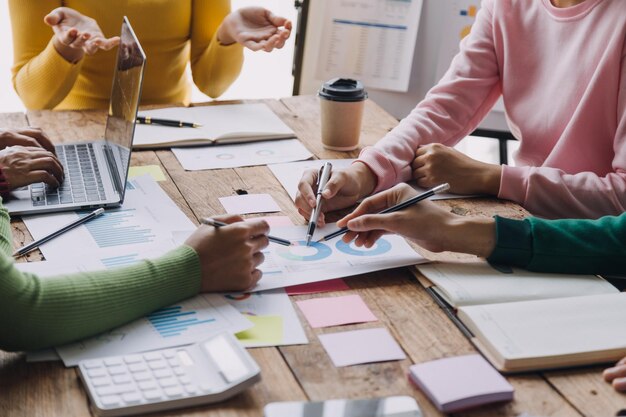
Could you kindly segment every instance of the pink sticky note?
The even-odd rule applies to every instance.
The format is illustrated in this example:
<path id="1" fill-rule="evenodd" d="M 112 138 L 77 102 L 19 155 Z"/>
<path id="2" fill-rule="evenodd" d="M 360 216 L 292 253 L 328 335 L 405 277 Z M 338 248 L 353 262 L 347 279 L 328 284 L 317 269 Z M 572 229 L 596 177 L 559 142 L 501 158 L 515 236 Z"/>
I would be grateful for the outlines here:
<path id="1" fill-rule="evenodd" d="M 439 410 L 445 413 L 451 413 L 476 406 L 495 402 L 513 400 L 513 388 L 481 355 L 473 354 L 435 360 L 411 366 L 409 370 L 409 377 L 431 400 Z"/>
<path id="2" fill-rule="evenodd" d="M 297 295 L 317 293 L 337 291 L 342 291 L 349 290 L 350 288 L 343 279 L 339 278 L 338 279 L 334 279 L 304 284 L 285 287 L 285 289 L 288 295 Z"/>
<path id="3" fill-rule="evenodd" d="M 228 214 L 244 214 L 259 213 L 276 212 L 280 211 L 280 208 L 273 198 L 268 194 L 248 194 L 244 195 L 237 195 L 218 198 Z"/>
<path id="4" fill-rule="evenodd" d="M 319 339 L 333 362 L 335 366 L 339 367 L 360 364 L 405 359 L 406 356 L 401 348 L 385 328 L 376 328 L 372 329 L 368 329 L 319 335 Z"/>
<path id="5" fill-rule="evenodd" d="M 288 216 L 264 216 L 262 217 L 254 217 L 245 219 L 246 221 L 259 220 L 265 220 L 270 227 L 277 227 L 292 226 L 294 225 Z"/>
<path id="6" fill-rule="evenodd" d="M 376 321 L 377 319 L 370 310 L 359 295 L 350 295 L 346 296 L 318 298 L 300 301 L 296 302 L 313 328 L 325 327 L 355 323 L 359 323 Z"/>

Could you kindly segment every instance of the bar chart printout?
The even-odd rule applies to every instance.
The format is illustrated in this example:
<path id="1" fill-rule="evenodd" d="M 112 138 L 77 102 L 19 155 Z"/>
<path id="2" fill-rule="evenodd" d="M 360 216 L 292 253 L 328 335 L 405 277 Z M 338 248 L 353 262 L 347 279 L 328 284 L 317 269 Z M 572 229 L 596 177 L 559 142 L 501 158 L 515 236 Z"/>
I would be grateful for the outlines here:
<path id="1" fill-rule="evenodd" d="M 75 366 L 80 360 L 142 352 L 158 349 L 179 346 L 198 342 L 222 331 L 228 331 L 234 334 L 251 328 L 253 324 L 232 306 L 227 301 L 222 295 L 212 294 L 203 294 L 174 305 L 157 310 L 142 318 L 113 330 L 79 342 L 57 348 L 58 352 L 66 366 Z"/>
<path id="2" fill-rule="evenodd" d="M 100 248 L 104 248 L 123 245 L 128 245 L 153 242 L 156 236 L 151 228 L 141 226 L 134 221 L 136 214 L 136 209 L 120 209 L 106 212 L 101 216 L 85 224 L 85 226 L 96 243 Z M 80 213 L 81 217 L 89 213 Z"/>
<path id="3" fill-rule="evenodd" d="M 176 336 L 179 336 L 191 327 L 200 325 L 204 323 L 210 323 L 215 322 L 215 318 L 210 318 L 203 320 L 198 319 L 196 311 L 183 311 L 181 306 L 172 306 L 174 307 L 162 308 L 147 316 L 147 318 L 154 327 L 157 332 L 164 338 Z"/>

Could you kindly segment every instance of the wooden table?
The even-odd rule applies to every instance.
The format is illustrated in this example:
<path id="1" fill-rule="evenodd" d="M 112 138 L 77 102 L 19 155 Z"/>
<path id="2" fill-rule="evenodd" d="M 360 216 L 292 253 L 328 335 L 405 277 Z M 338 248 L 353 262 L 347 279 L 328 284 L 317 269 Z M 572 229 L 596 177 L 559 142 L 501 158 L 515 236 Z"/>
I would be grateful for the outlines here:
<path id="1" fill-rule="evenodd" d="M 411 364 L 449 356 L 475 352 L 474 348 L 415 280 L 410 269 L 403 268 L 364 275 L 347 279 L 351 292 L 360 295 L 380 321 L 375 323 L 312 330 L 300 316 L 310 341 L 309 345 L 251 349 L 251 353 L 262 369 L 263 381 L 243 394 L 221 404 L 159 414 L 171 416 L 261 416 L 264 405 L 272 401 L 320 400 L 336 398 L 356 398 L 395 395 L 410 395 L 416 398 L 426 416 L 441 415 L 420 391 L 407 381 L 407 369 Z M 601 377 L 602 366 L 581 369 L 529 374 L 507 377 L 515 388 L 515 401 L 464 413 L 468 416 L 516 416 L 524 412 L 538 416 L 613 416 L 617 410 L 626 408 L 626 395 L 616 393 Z M 286 192 L 266 166 L 206 171 L 185 172 L 170 150 L 133 152 L 132 165 L 160 165 L 168 179 L 160 184 L 186 214 L 195 221 L 200 217 L 223 212 L 217 197 L 232 195 L 236 189 L 244 189 L 252 193 L 270 193 L 295 224 L 304 224 Z M 89 416 L 88 400 L 74 369 L 65 369 L 61 363 L 26 364 L 23 353 L 0 353 L 0 416 L 61 417 Z M 405 351 L 409 358 L 402 361 L 335 368 L 318 340 L 318 334 L 385 325 Z M 57 142 L 103 137 L 104 112 L 64 112 L 34 111 L 28 113 L 0 114 L 0 127 L 40 126 Z M 302 96 L 264 101 L 293 129 L 308 148 L 319 158 L 355 158 L 359 152 L 341 153 L 324 150 L 320 144 L 318 102 L 315 97 Z M 518 218 L 525 216 L 525 211 L 513 203 L 488 199 L 470 199 L 439 202 L 454 212 L 463 215 L 502 215 Z M 396 125 L 397 120 L 369 100 L 366 105 L 362 138 L 362 145 L 372 144 Z M 20 246 L 32 240 L 23 223 L 16 218 L 12 223 L 15 245 Z M 442 260 L 468 258 L 458 254 L 432 254 L 422 251 L 426 256 Z M 40 260 L 42 254 L 35 252 L 28 256 L 29 261 Z M 296 300 L 328 295 L 297 295 Z"/>

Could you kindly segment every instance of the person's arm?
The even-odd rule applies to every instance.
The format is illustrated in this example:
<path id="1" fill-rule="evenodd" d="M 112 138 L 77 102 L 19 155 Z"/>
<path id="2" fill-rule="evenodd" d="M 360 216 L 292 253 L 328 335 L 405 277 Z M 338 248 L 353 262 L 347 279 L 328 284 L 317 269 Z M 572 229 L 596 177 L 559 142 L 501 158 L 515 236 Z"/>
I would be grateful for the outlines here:
<path id="1" fill-rule="evenodd" d="M 30 109 L 52 109 L 68 95 L 78 77 L 82 64 L 82 60 L 75 64 L 67 61 L 55 50 L 53 33 L 50 27 L 44 23 L 44 17 L 55 8 L 63 6 L 61 0 L 9 0 L 9 9 L 13 36 L 14 56 L 14 64 L 12 70 L 14 88 L 26 107 Z"/>
<path id="2" fill-rule="evenodd" d="M 410 179 L 412 172 L 411 164 L 415 157 L 415 152 L 419 145 L 436 142 L 452 146 L 475 129 L 490 110 L 501 94 L 498 65 L 493 38 L 492 10 L 495 2 L 491 0 L 483 0 L 470 34 L 462 41 L 460 53 L 454 58 L 447 72 L 435 87 L 430 90 L 424 100 L 390 132 L 374 146 L 363 149 L 359 157 L 373 172 L 377 178 L 376 192 Z"/>
<path id="3" fill-rule="evenodd" d="M 606 216 L 596 220 L 578 219 L 547 220 L 534 217 L 523 220 L 515 220 L 496 217 L 496 242 L 495 249 L 488 258 L 489 262 L 518 266 L 532 271 L 580 274 L 626 274 L 626 212 L 618 216 Z"/>
<path id="4" fill-rule="evenodd" d="M 218 41 L 217 32 L 223 20 L 230 12 L 230 0 L 193 0 L 191 30 L 190 36 L 191 40 L 191 69 L 194 82 L 201 91 L 211 97 L 218 97 L 233 83 L 240 73 L 243 63 L 243 46 L 237 43 L 223 45 Z"/>
<path id="5" fill-rule="evenodd" d="M 125 268 L 67 275 L 42 279 L 33 274 L 23 273 L 16 268 L 11 257 L 12 248 L 9 217 L 7 211 L 0 205 L 0 349 L 10 351 L 39 349 L 67 343 L 100 333 L 133 320 L 159 308 L 197 294 L 201 288 L 201 265 L 197 254 L 191 247 L 183 246 L 155 260 L 142 262 Z"/>

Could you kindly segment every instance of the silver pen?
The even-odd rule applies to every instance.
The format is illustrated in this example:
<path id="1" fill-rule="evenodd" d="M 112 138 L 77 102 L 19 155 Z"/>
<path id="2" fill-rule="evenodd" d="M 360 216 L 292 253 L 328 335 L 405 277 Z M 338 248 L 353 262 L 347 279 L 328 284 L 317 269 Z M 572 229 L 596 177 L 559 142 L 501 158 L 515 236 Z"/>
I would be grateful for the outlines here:
<path id="1" fill-rule="evenodd" d="M 331 174 L 332 168 L 332 164 L 326 161 L 321 168 L 318 175 L 317 188 L 316 205 L 314 210 L 311 216 L 308 226 L 306 238 L 306 246 L 309 246 L 316 227 L 318 218 L 320 213 L 322 202 L 322 193 L 326 186 Z"/>

